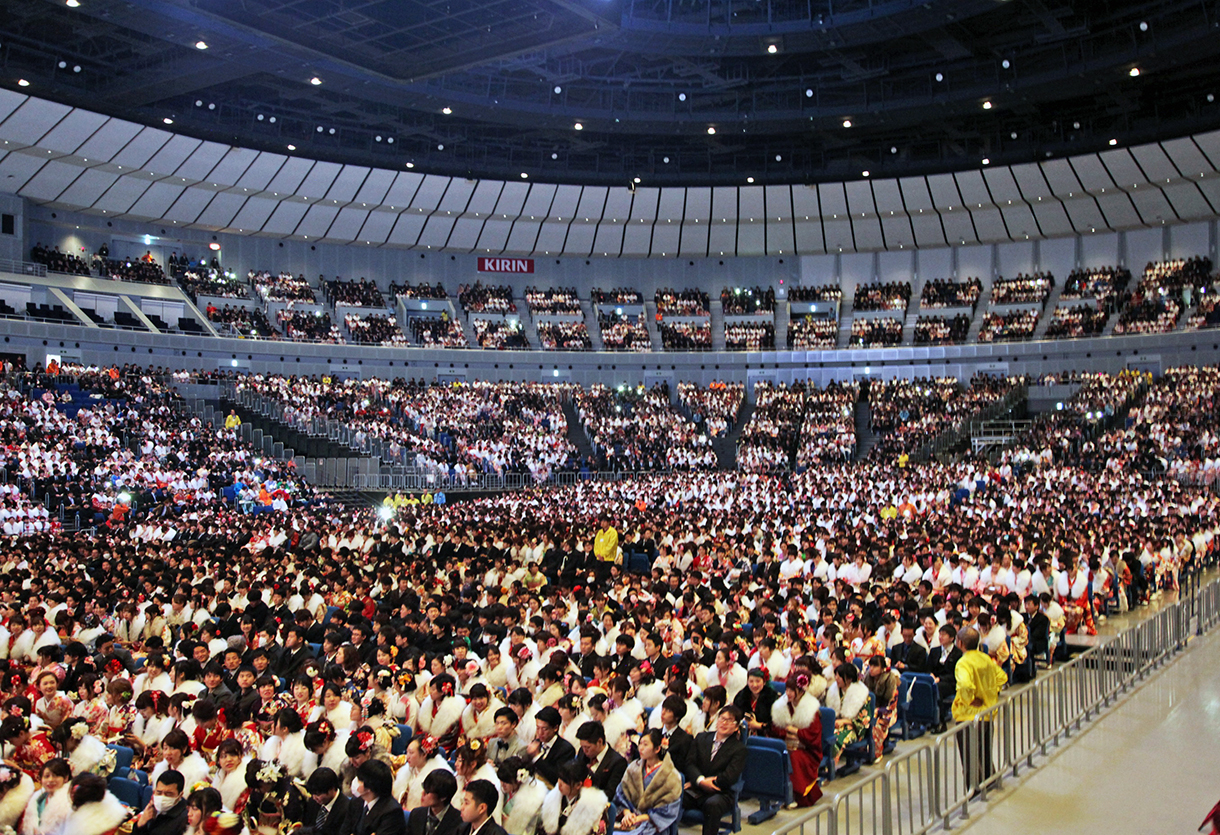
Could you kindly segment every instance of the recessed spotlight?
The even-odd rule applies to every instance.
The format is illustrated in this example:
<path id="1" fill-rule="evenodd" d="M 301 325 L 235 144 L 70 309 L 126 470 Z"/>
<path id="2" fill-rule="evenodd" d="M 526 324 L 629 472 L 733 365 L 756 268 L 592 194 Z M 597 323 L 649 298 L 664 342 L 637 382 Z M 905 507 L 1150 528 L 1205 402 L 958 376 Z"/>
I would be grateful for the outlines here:
<path id="1" fill-rule="evenodd" d="M 382 142 L 383 137 L 380 135 L 376 135 L 375 137 L 375 141 L 379 143 Z"/>
<path id="2" fill-rule="evenodd" d="M 1132 67 L 1129 71 L 1129 77 L 1137 77 L 1142 73 L 1138 67 Z"/>
<path id="3" fill-rule="evenodd" d="M 324 127 L 320 125 L 316 127 L 316 132 L 321 133 L 325 131 Z"/>
<path id="4" fill-rule="evenodd" d="M 169 125 L 173 124 L 173 119 L 169 117 L 164 117 L 163 119 L 163 123 L 167 125 Z"/>
<path id="5" fill-rule="evenodd" d="M 808 98 L 812 98 L 813 96 L 813 92 L 812 88 L 806 88 L 805 93 L 806 97 Z"/>
<path id="6" fill-rule="evenodd" d="M 668 156 L 664 156 L 662 160 L 664 164 L 668 164 L 670 162 L 670 158 Z"/>
<path id="7" fill-rule="evenodd" d="M 768 45 L 767 50 L 768 54 L 776 54 L 778 51 L 778 46 L 773 43 Z"/>
<path id="8" fill-rule="evenodd" d="M 898 150 L 896 146 L 891 146 L 890 151 L 891 154 L 897 154 Z"/>
<path id="9" fill-rule="evenodd" d="M 709 126 L 707 130 L 708 135 L 713 135 L 717 132 L 716 131 L 715 127 Z"/>
<path id="10" fill-rule="evenodd" d="M 257 114 L 257 120 L 261 122 L 262 120 L 263 122 L 265 118 L 263 114 Z"/>
<path id="11" fill-rule="evenodd" d="M 25 79 L 18 79 L 18 86 L 25 87 L 30 86 L 30 82 Z"/>
<path id="12" fill-rule="evenodd" d="M 200 50 L 204 50 L 208 49 L 208 45 L 204 40 L 200 40 L 195 43 L 195 47 Z"/>
<path id="13" fill-rule="evenodd" d="M 405 164 L 408 169 L 412 169 L 415 167 L 413 162 L 408 162 Z"/>
<path id="14" fill-rule="evenodd" d="M 79 8 L 80 4 L 79 0 L 66 0 L 66 5 L 71 8 Z"/>
<path id="15" fill-rule="evenodd" d="M 1214 94 L 1210 93 L 1209 93 L 1206 97 L 1207 102 L 1212 103 L 1216 100 Z"/>
<path id="16" fill-rule="evenodd" d="M 389 144 L 394 144 L 395 140 L 393 137 L 388 137 L 386 141 L 388 145 Z"/>
<path id="17" fill-rule="evenodd" d="M 936 82 L 944 82 L 944 76 L 942 72 L 937 72 L 934 77 Z"/>
<path id="18" fill-rule="evenodd" d="M 1010 133 L 1010 138 L 1014 140 L 1018 139 L 1018 133 L 1014 131 Z"/>
<path id="19" fill-rule="evenodd" d="M 685 102 L 687 98 L 687 94 L 683 92 L 678 94 L 678 100 L 681 102 Z"/>
<path id="20" fill-rule="evenodd" d="M 290 144 L 286 146 L 289 151 L 294 151 L 296 150 L 296 146 L 292 144 Z"/>
<path id="21" fill-rule="evenodd" d="M 1077 130 L 1081 129 L 1081 123 L 1077 121 L 1073 123 L 1073 128 Z"/>
<path id="22" fill-rule="evenodd" d="M 328 134 L 330 135 L 334 135 L 336 133 L 336 129 L 332 127 L 328 130 Z"/>
<path id="23" fill-rule="evenodd" d="M 870 177 L 870 172 L 871 171 L 865 170 L 863 171 L 862 172 L 862 176 L 866 178 Z"/>
<path id="24" fill-rule="evenodd" d="M 520 175 L 522 179 L 528 179 L 528 173 L 522 171 Z"/>
<path id="25" fill-rule="evenodd" d="M 583 124 L 579 122 L 575 122 L 573 126 L 574 130 L 578 131 L 583 130 Z"/>
<path id="26" fill-rule="evenodd" d="M 209 103 L 207 107 L 209 111 L 213 111 L 217 108 L 216 107 L 215 103 Z"/>
<path id="27" fill-rule="evenodd" d="M 446 115 L 450 115 L 452 113 L 452 109 L 447 106 L 442 108 L 442 113 Z"/>
<path id="28" fill-rule="evenodd" d="M 988 158 L 983 158 L 981 162 L 985 166 L 990 164 L 990 159 Z"/>
<path id="29" fill-rule="evenodd" d="M 1118 144 L 1116 138 L 1113 138 L 1109 140 L 1109 145 L 1111 146 L 1115 146 Z"/>
<path id="30" fill-rule="evenodd" d="M 273 124 L 277 123 L 277 118 L 278 117 L 272 116 L 270 117 L 269 118 L 269 122 Z"/>
<path id="31" fill-rule="evenodd" d="M 322 85 L 322 80 L 319 76 L 314 76 L 310 78 L 309 83 L 315 86 Z"/>
<path id="32" fill-rule="evenodd" d="M 782 155 L 776 153 L 775 157 L 775 161 L 778 162 L 782 161 Z"/>
<path id="33" fill-rule="evenodd" d="M 845 128 L 851 128 L 852 124 L 851 120 L 844 120 L 841 125 Z"/>
<path id="34" fill-rule="evenodd" d="M 1004 59 L 1001 63 L 1002 68 L 1007 70 L 1011 68 L 1011 63 L 1009 59 Z"/>
<path id="35" fill-rule="evenodd" d="M 993 105 L 991 101 L 984 101 L 982 105 L 984 110 L 988 110 L 992 109 Z"/>
<path id="36" fill-rule="evenodd" d="M 67 67 L 66 61 L 64 61 L 60 60 L 57 65 L 59 69 L 66 69 Z"/>
<path id="37" fill-rule="evenodd" d="M 633 178 L 633 182 L 637 184 L 641 183 L 641 178 L 637 176 Z"/>
<path id="38" fill-rule="evenodd" d="M 562 90 L 562 86 L 556 85 L 553 89 L 554 94 L 561 94 Z"/>
<path id="39" fill-rule="evenodd" d="M 558 159 L 558 155 L 556 152 L 552 152 L 551 157 L 552 160 L 556 160 Z"/>
<path id="40" fill-rule="evenodd" d="M 1139 25 L 1140 32 L 1147 32 L 1149 28 L 1149 24 L 1145 21 L 1141 21 Z"/>
<path id="41" fill-rule="evenodd" d="M 443 151 L 445 147 L 443 143 L 438 143 L 437 148 L 438 151 Z"/>

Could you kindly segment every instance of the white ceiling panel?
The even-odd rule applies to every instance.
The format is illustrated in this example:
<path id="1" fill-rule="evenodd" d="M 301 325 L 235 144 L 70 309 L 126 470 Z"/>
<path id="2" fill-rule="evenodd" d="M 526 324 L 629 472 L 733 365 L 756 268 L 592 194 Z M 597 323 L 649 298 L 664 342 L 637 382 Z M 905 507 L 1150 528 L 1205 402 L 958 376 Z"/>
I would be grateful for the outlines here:
<path id="1" fill-rule="evenodd" d="M 76 154 L 91 161 L 100 160 L 109 161 L 122 150 L 125 145 L 141 132 L 140 126 L 118 119 L 109 119 L 80 147 L 76 150 Z"/>
<path id="2" fill-rule="evenodd" d="M 540 233 L 542 225 L 540 221 L 527 221 L 514 222 L 505 248 L 508 252 L 529 254 L 535 251 L 535 244 Z"/>
<path id="3" fill-rule="evenodd" d="M 1176 222 L 1178 219 L 1174 212 L 1173 208 L 1160 188 L 1142 188 L 1132 191 L 1129 196 L 1134 204 L 1140 220 L 1145 224 L 1153 226 L 1159 225 L 1163 222 Z"/>
<path id="4" fill-rule="evenodd" d="M 1191 138 L 1185 137 L 1164 142 L 1160 145 L 1181 175 L 1189 179 L 1195 179 L 1201 173 L 1206 173 L 1215 170 L 1213 165 Z"/>
<path id="5" fill-rule="evenodd" d="M 950 245 L 963 245 L 977 242 L 977 238 L 969 213 L 959 208 L 941 213 L 941 219 L 947 239 Z"/>
<path id="6" fill-rule="evenodd" d="M 1194 135 L 1193 140 L 1211 162 L 1210 169 L 1215 171 L 1220 165 L 1220 131 Z M 1200 169 L 1201 172 L 1206 169 Z"/>
<path id="7" fill-rule="evenodd" d="M 72 107 L 38 99 L 29 99 L 0 124 L 0 138 L 28 145 L 34 144 L 68 115 Z"/>
<path id="8" fill-rule="evenodd" d="M 22 105 L 26 101 L 28 97 L 17 92 L 4 89 L 0 89 L 0 123 Z"/>
<path id="9" fill-rule="evenodd" d="M 852 221 L 855 246 L 860 251 L 878 250 L 884 248 L 880 222 L 876 217 L 857 218 Z"/>
<path id="10" fill-rule="evenodd" d="M 556 188 L 556 194 L 551 204 L 549 216 L 551 220 L 560 219 L 565 222 L 576 216 L 582 190 L 580 186 L 561 185 Z"/>
<path id="11" fill-rule="evenodd" d="M 767 222 L 766 239 L 766 246 L 767 254 L 774 255 L 789 256 L 795 254 L 795 244 L 792 220 L 785 219 L 780 221 L 771 221 Z"/>
<path id="12" fill-rule="evenodd" d="M 574 215 L 577 219 L 589 222 L 595 222 L 600 220 L 606 202 L 608 189 L 600 186 L 588 186 L 583 189 L 577 210 Z"/>
<path id="13" fill-rule="evenodd" d="M 124 213 L 135 203 L 151 184 L 147 181 L 132 177 L 120 177 L 95 203 L 93 208 L 104 210 L 111 214 Z"/>
<path id="14" fill-rule="evenodd" d="M 879 216 L 884 217 L 896 216 L 905 212 L 902 200 L 901 190 L 897 180 L 890 179 L 875 181 L 872 186 L 874 199 Z"/>
<path id="15" fill-rule="evenodd" d="M 766 216 L 767 212 L 764 201 L 764 190 L 762 186 L 746 186 L 738 189 L 738 206 L 739 216 L 747 220 L 751 218 L 760 219 Z"/>
<path id="16" fill-rule="evenodd" d="M 1149 182 L 1147 175 L 1141 169 L 1132 155 L 1125 148 L 1104 152 L 1098 155 L 1110 177 L 1119 187 L 1129 188 L 1136 184 L 1143 185 Z"/>
<path id="17" fill-rule="evenodd" d="M 650 252 L 652 256 L 674 257 L 679 252 L 683 255 L 705 256 L 707 252 L 707 243 L 706 224 L 701 224 L 692 235 L 691 227 L 674 223 L 654 227 Z"/>
<path id="18" fill-rule="evenodd" d="M 481 219 L 469 218 L 458 218 L 446 246 L 451 249 L 468 250 L 474 249 L 479 239 L 480 234 L 485 221 Z"/>
<path id="19" fill-rule="evenodd" d="M 395 179 L 397 173 L 383 169 L 373 169 L 354 199 L 358 202 L 367 203 L 370 207 L 374 207 L 382 203 Z"/>
<path id="20" fill-rule="evenodd" d="M 592 248 L 592 252 L 607 254 L 611 256 L 617 256 L 621 253 L 623 242 L 625 222 L 603 222 L 598 225 Z"/>
<path id="21" fill-rule="evenodd" d="M 999 205 L 1004 206 L 1010 201 L 1016 202 L 1022 198 L 1010 168 L 1006 167 L 986 168 L 983 175 L 993 200 Z"/>
<path id="22" fill-rule="evenodd" d="M 602 211 L 602 218 L 622 221 L 631 217 L 631 207 L 634 196 L 630 190 L 624 187 L 616 187 L 608 190 L 605 205 Z"/>
<path id="23" fill-rule="evenodd" d="M 597 228 L 594 224 L 572 223 L 563 246 L 563 254 L 571 256 L 586 256 L 591 253 Z"/>
<path id="24" fill-rule="evenodd" d="M 1161 146 L 1157 144 L 1150 144 L 1128 149 L 1151 182 L 1164 183 L 1178 178 L 1179 174 Z"/>
<path id="25" fill-rule="evenodd" d="M 478 182 L 462 178 L 451 178 L 449 185 L 438 206 L 438 211 L 451 212 L 457 214 L 465 212 Z"/>
<path id="26" fill-rule="evenodd" d="M 912 228 L 918 245 L 924 247 L 944 246 L 946 242 L 945 234 L 938 215 L 933 212 L 927 212 L 923 214 L 917 214 L 911 217 Z"/>
<path id="27" fill-rule="evenodd" d="M 1031 202 L 1040 197 L 1050 197 L 1052 192 L 1046 181 L 1041 168 L 1035 164 L 1011 166 L 1010 170 L 1024 198 Z"/>
<path id="28" fill-rule="evenodd" d="M 493 212 L 498 215 L 508 215 L 509 220 L 514 219 L 521 213 L 531 186 L 525 183 L 510 183 L 505 183 L 494 208 Z"/>
<path id="29" fill-rule="evenodd" d="M 1047 160 L 1039 165 L 1054 194 L 1065 197 L 1068 193 L 1078 194 L 1082 191 L 1082 187 L 1071 165 L 1064 159 Z M 1027 191 L 1027 197 L 1031 196 Z"/>
<path id="30" fill-rule="evenodd" d="M 312 160 L 300 158 L 289 158 L 279 169 L 269 183 L 264 187 L 264 191 L 269 192 L 277 196 L 294 195 L 315 164 Z"/>
<path id="31" fill-rule="evenodd" d="M 702 187 L 687 189 L 666 187 L 662 189 L 656 218 L 660 220 L 671 220 L 680 222 L 687 218 L 693 219 L 699 218 L 705 222 L 710 217 L 711 189 Z"/>
<path id="32" fill-rule="evenodd" d="M 293 235 L 307 236 L 311 239 L 325 237 L 339 210 L 337 206 L 319 203 L 311 206 L 294 231 Z"/>
<path id="33" fill-rule="evenodd" d="M 1143 179 L 1142 175 L 1137 174 L 1135 179 L 1128 178 L 1126 182 L 1116 182 L 1115 178 L 1119 172 L 1110 172 L 1097 155 L 1089 154 L 1071 158 L 1069 161 L 1082 185 L 1091 193 L 1096 194 L 1100 193 L 1102 189 L 1108 190 L 1116 186 L 1129 187 Z M 1132 167 L 1128 161 L 1128 168 Z"/>
<path id="34" fill-rule="evenodd" d="M 183 223 L 193 223 L 214 196 L 213 192 L 197 188 L 188 187 L 166 211 L 163 215 L 163 219 Z"/>
<path id="35" fill-rule="evenodd" d="M 520 214 L 525 217 L 535 217 L 540 219 L 551 216 L 550 210 L 556 194 L 557 186 L 552 184 L 536 183 L 528 186 L 529 190 Z M 514 213 L 501 210 L 506 213 L 512 218 Z"/>
<path id="36" fill-rule="evenodd" d="M 630 210 L 630 217 L 637 226 L 639 220 L 652 221 L 658 217 L 658 206 L 661 193 L 660 189 L 650 188 L 637 188 Z M 641 225 L 651 225 L 647 223 Z"/>
<path id="37" fill-rule="evenodd" d="M 206 184 L 221 188 L 231 187 L 236 183 L 259 156 L 259 152 L 250 149 L 240 148 L 231 148 L 203 181 Z"/>
<path id="38" fill-rule="evenodd" d="M 424 179 L 415 193 L 411 205 L 412 209 L 422 209 L 426 212 L 434 211 L 438 207 L 451 178 L 434 175 L 425 175 Z"/>
<path id="39" fill-rule="evenodd" d="M 714 187 L 712 191 L 712 199 L 711 220 L 716 221 L 727 220 L 731 221 L 739 216 L 738 205 L 738 190 L 733 187 Z"/>
<path id="40" fill-rule="evenodd" d="M 288 156 L 263 152 L 258 154 L 239 179 L 235 185 L 243 189 L 248 189 L 252 192 L 264 191 L 288 161 Z"/>
<path id="41" fill-rule="evenodd" d="M 903 196 L 905 207 L 909 213 L 914 213 L 921 209 L 927 210 L 933 208 L 932 200 L 926 180 L 922 178 L 901 178 L 899 182 Z"/>
<path id="42" fill-rule="evenodd" d="M 53 201 L 81 175 L 83 169 L 78 166 L 62 162 L 51 160 L 33 177 L 27 182 L 20 192 L 21 196 L 40 201 Z"/>
<path id="43" fill-rule="evenodd" d="M 399 217 L 396 212 L 374 211 L 369 213 L 363 226 L 358 234 L 358 239 L 371 241 L 375 244 L 385 243 L 393 226 Z"/>
<path id="44" fill-rule="evenodd" d="M 960 193 L 967 206 L 974 208 L 978 208 L 980 204 L 986 205 L 992 202 L 992 197 L 987 188 L 982 172 L 977 170 L 959 172 L 954 175 Z"/>
<path id="45" fill-rule="evenodd" d="M 793 216 L 792 205 L 792 189 L 786 185 L 781 186 L 766 186 L 765 191 L 765 212 L 769 222 L 790 220 Z"/>
<path id="46" fill-rule="evenodd" d="M 476 245 L 476 250 L 492 253 L 497 253 L 503 250 L 506 245 L 512 225 L 510 221 L 495 219 L 485 222 Z"/>
<path id="47" fill-rule="evenodd" d="M 765 223 L 744 223 L 738 227 L 736 251 L 739 256 L 757 256 L 765 254 Z"/>
<path id="48" fill-rule="evenodd" d="M 1178 216 L 1184 219 L 1197 219 L 1210 217 L 1216 213 L 1206 200 L 1195 183 L 1188 182 L 1165 187 L 1164 192 L 1172 204 Z"/>
<path id="49" fill-rule="evenodd" d="M 204 142 L 191 155 L 174 173 L 175 176 L 192 181 L 202 181 L 206 178 L 228 151 L 228 146 L 212 142 Z M 83 148 L 79 153 L 88 157 Z M 110 129 L 109 123 L 102 131 Z"/>
<path id="50" fill-rule="evenodd" d="M 287 236 L 292 234 L 298 224 L 310 207 L 306 203 L 288 202 L 280 202 L 269 219 L 263 226 L 263 231 L 271 234 Z"/>
<path id="51" fill-rule="evenodd" d="M 486 180 L 479 182 L 468 204 L 466 211 L 470 213 L 477 213 L 481 218 L 491 215 L 494 211 L 504 185 L 501 181 Z"/>
<path id="52" fill-rule="evenodd" d="M 1078 232 L 1089 232 L 1095 229 L 1105 229 L 1107 225 L 1106 220 L 1098 208 L 1097 204 L 1091 197 L 1083 196 L 1078 190 L 1074 198 L 1062 201 L 1074 229 Z M 1121 195 L 1110 195 L 1111 201 L 1115 197 L 1125 197 Z"/>
<path id="53" fill-rule="evenodd" d="M 147 163 L 169 142 L 173 135 L 167 131 L 145 127 L 120 151 L 109 162 L 123 167 L 140 168 L 164 175 L 171 172 L 147 168 Z M 248 152 L 252 157 L 255 152 Z"/>
<path id="54" fill-rule="evenodd" d="M 427 219 L 427 215 L 404 212 L 398 216 L 398 221 L 391 230 L 388 240 L 389 244 L 400 246 L 413 247 L 416 243 Z"/>
<path id="55" fill-rule="evenodd" d="M 818 217 L 820 211 L 816 186 L 810 185 L 796 185 L 792 186 L 793 214 L 798 221 L 803 221 L 807 218 L 812 219 Z"/>
<path id="56" fill-rule="evenodd" d="M 568 234 L 569 222 L 561 222 L 549 221 L 542 224 L 534 244 L 535 251 L 541 251 L 547 254 L 556 254 L 563 251 L 564 242 Z"/>
<path id="57" fill-rule="evenodd" d="M 963 201 L 958 191 L 956 182 L 952 174 L 938 174 L 926 177 L 931 196 L 936 207 L 941 209 L 950 208 L 958 208 L 963 205 Z"/>
<path id="58" fill-rule="evenodd" d="M 1031 238 L 1040 237 L 1039 230 L 1030 207 L 1023 203 L 1015 203 L 1011 206 L 1002 206 L 1001 210 L 1005 219 L 1009 233 L 1013 240 L 1024 241 L 1027 235 Z"/>
<path id="59" fill-rule="evenodd" d="M 145 168 L 158 174 L 174 174 L 180 167 L 202 143 L 200 140 L 179 135 L 172 136 L 148 162 Z M 181 175 L 177 175 L 180 180 Z"/>
<path id="60" fill-rule="evenodd" d="M 252 196 L 247 200 L 230 225 L 235 228 L 246 230 L 261 230 L 277 207 L 278 201 L 268 198 Z"/>
<path id="61" fill-rule="evenodd" d="M 718 218 L 709 227 L 708 256 L 734 256 L 736 252 L 737 240 L 737 225 L 730 218 L 728 222 L 722 223 Z"/>
<path id="62" fill-rule="evenodd" d="M 308 197 L 312 199 L 323 199 L 344 166 L 328 162 L 317 162 L 310 170 L 306 177 L 296 189 L 296 195 L 304 197 Z"/>
<path id="63" fill-rule="evenodd" d="M 1054 237 L 1071 234 L 1074 230 L 1063 204 L 1056 200 L 1045 200 L 1040 202 L 1034 202 L 1031 207 L 1043 236 Z"/>
<path id="64" fill-rule="evenodd" d="M 799 218 L 795 221 L 796 244 L 799 251 L 803 254 L 821 252 L 825 251 L 825 247 L 822 234 L 822 228 L 820 220 L 815 219 L 807 221 Z M 805 189 L 794 188 L 794 197 Z"/>
<path id="65" fill-rule="evenodd" d="M 325 199 L 329 201 L 338 201 L 341 205 L 352 201 L 368 176 L 370 169 L 363 166 L 345 165 L 325 195 Z"/>
<path id="66" fill-rule="evenodd" d="M 161 219 L 172 205 L 181 195 L 184 190 L 183 186 L 167 182 L 154 182 L 144 193 L 128 212 L 129 215 L 154 220 Z"/>
<path id="67" fill-rule="evenodd" d="M 1108 193 L 1098 197 L 1097 202 L 1105 219 L 1105 225 L 1112 229 L 1129 228 L 1144 224 L 1133 205 L 1131 197 L 1124 193 Z"/>
<path id="68" fill-rule="evenodd" d="M 910 220 L 906 215 L 896 215 L 893 217 L 885 216 L 880 219 L 886 248 L 891 251 L 896 250 L 911 250 L 915 245 L 914 236 Z"/>
<path id="69" fill-rule="evenodd" d="M 822 223 L 826 242 L 826 250 L 831 253 L 850 252 L 854 251 L 854 242 L 850 222 L 844 219 L 824 219 Z"/>
<path id="70" fill-rule="evenodd" d="M 976 208 L 971 210 L 971 216 L 980 241 L 989 243 L 1009 240 L 1009 236 L 999 209 L 985 207 L 981 209 Z"/>
<path id="71" fill-rule="evenodd" d="M 212 200 L 196 222 L 202 226 L 214 228 L 227 228 L 246 200 L 246 196 L 230 193 L 217 193 L 216 198 Z"/>
<path id="72" fill-rule="evenodd" d="M 83 144 L 107 121 L 108 117 L 100 114 L 78 109 L 74 109 L 39 141 L 39 146 L 64 153 L 73 153 Z"/>
<path id="73" fill-rule="evenodd" d="M 424 175 L 400 171 L 382 202 L 384 206 L 388 204 L 393 212 L 410 206 L 416 194 L 424 181 Z"/>
<path id="74" fill-rule="evenodd" d="M 420 235 L 417 244 L 427 247 L 439 248 L 445 246 L 453 229 L 456 218 L 451 215 L 439 214 L 434 214 L 429 219 Z"/>
<path id="75" fill-rule="evenodd" d="M 849 211 L 852 217 L 857 219 L 863 216 L 875 215 L 876 211 L 871 185 L 868 180 L 845 182 L 845 190 L 847 198 Z"/>
<path id="76" fill-rule="evenodd" d="M 626 256 L 645 256 L 649 254 L 651 248 L 652 234 L 652 225 L 648 223 L 628 224 L 624 232 L 622 252 Z"/>
<path id="77" fill-rule="evenodd" d="M 821 214 L 823 218 L 839 219 L 844 217 L 848 212 L 844 188 L 842 183 L 818 184 L 819 201 Z"/>

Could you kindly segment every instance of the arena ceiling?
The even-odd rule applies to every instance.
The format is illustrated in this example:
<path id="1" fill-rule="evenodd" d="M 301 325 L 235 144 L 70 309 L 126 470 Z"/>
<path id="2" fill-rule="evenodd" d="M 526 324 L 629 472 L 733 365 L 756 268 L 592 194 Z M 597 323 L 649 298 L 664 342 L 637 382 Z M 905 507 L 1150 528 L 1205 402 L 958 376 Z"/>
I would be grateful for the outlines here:
<path id="1" fill-rule="evenodd" d="M 1019 0 L 260 0 L 0 0 L 0 86 L 214 142 L 341 163 L 455 176 L 603 185 L 682 186 L 799 183 L 967 170 L 988 163 L 1022 163 L 1200 132 L 1220 126 L 1220 68 L 1214 46 L 1220 15 L 1215 3 Z"/>

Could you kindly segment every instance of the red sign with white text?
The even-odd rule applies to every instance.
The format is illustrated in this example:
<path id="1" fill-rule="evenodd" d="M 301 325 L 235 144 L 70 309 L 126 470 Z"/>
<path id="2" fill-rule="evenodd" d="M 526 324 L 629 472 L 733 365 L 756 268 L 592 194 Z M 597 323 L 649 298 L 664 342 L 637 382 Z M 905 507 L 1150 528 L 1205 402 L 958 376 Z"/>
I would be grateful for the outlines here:
<path id="1" fill-rule="evenodd" d="M 507 273 L 534 273 L 534 260 L 530 259 L 499 257 L 478 257 L 478 272 Z"/>

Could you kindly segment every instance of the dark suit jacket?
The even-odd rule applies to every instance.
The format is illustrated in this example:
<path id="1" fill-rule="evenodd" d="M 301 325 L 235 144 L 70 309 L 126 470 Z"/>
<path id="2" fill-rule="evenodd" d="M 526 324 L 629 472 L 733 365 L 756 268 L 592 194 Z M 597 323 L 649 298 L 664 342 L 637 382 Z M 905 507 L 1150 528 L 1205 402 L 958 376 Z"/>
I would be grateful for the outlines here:
<path id="1" fill-rule="evenodd" d="M 460 812 L 450 805 L 442 815 L 433 835 L 456 835 L 461 828 L 465 826 L 461 818 Z M 427 822 L 430 811 L 427 807 L 422 806 L 410 811 L 406 826 L 407 835 L 425 835 Z"/>
<path id="2" fill-rule="evenodd" d="M 1028 619 L 1027 629 L 1028 629 L 1030 645 L 1035 648 L 1045 649 L 1049 641 L 1050 622 L 1046 615 L 1039 610 L 1033 616 Z"/>
<path id="3" fill-rule="evenodd" d="M 927 650 L 917 643 L 913 642 L 908 646 L 904 643 L 897 644 L 890 651 L 890 658 L 894 665 L 903 662 L 906 666 L 901 670 L 895 665 L 894 669 L 899 672 L 925 672 L 927 661 Z"/>
<path id="4" fill-rule="evenodd" d="M 670 735 L 666 744 L 666 748 L 672 764 L 679 772 L 683 771 L 689 761 L 694 742 L 694 738 L 686 731 L 678 726 Z"/>
<path id="5" fill-rule="evenodd" d="M 311 835 L 345 835 L 345 828 L 349 814 L 353 811 L 354 801 L 340 792 L 334 802 L 322 828 L 318 829 L 314 827 L 320 807 L 318 803 L 311 799 L 306 803 L 303 819 L 302 835 L 307 831 Z"/>
<path id="6" fill-rule="evenodd" d="M 132 830 L 132 835 L 181 835 L 185 832 L 187 825 L 187 806 L 185 798 L 166 813 L 155 815 L 147 826 L 135 825 Z"/>
<path id="7" fill-rule="evenodd" d="M 955 667 L 962 654 L 960 650 L 955 644 L 947 654 L 940 645 L 933 649 L 928 661 L 925 671 L 937 677 L 938 681 L 938 689 L 942 699 L 947 699 L 956 693 Z"/>
<path id="8" fill-rule="evenodd" d="M 279 663 L 275 673 L 283 680 L 290 681 L 294 679 L 300 668 L 307 660 L 313 659 L 312 650 L 306 645 L 293 651 L 285 650 L 279 659 Z"/>
<path id="9" fill-rule="evenodd" d="M 498 824 L 493 820 L 489 818 L 476 834 L 479 835 L 508 835 L 506 831 Z M 471 830 L 470 825 L 463 823 L 459 835 L 469 835 Z"/>
<path id="10" fill-rule="evenodd" d="M 628 761 L 614 750 L 608 748 L 600 764 L 590 777 L 593 787 L 602 790 L 609 799 L 613 797 L 625 773 Z M 582 752 L 576 759 L 587 766 L 591 765 Z"/>
<path id="11" fill-rule="evenodd" d="M 553 787 L 556 781 L 559 766 L 576 758 L 576 752 L 572 745 L 561 737 L 557 736 L 552 739 L 551 746 L 545 757 L 541 757 L 534 761 L 535 771 L 548 785 Z"/>
<path id="12" fill-rule="evenodd" d="M 358 806 L 355 812 L 349 815 L 350 831 L 347 835 L 406 835 L 406 819 L 399 803 L 392 798 L 386 797 L 378 800 L 371 809 L 359 800 L 352 801 Z"/>
<path id="13" fill-rule="evenodd" d="M 714 760 L 711 754 L 716 733 L 709 731 L 696 735 L 685 773 L 688 781 L 695 785 L 702 778 L 708 777 L 713 778 L 718 789 L 722 792 L 729 792 L 744 772 L 747 753 L 745 744 L 737 733 L 723 741 Z"/>

